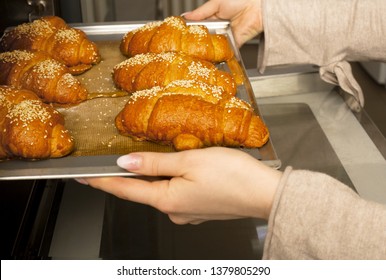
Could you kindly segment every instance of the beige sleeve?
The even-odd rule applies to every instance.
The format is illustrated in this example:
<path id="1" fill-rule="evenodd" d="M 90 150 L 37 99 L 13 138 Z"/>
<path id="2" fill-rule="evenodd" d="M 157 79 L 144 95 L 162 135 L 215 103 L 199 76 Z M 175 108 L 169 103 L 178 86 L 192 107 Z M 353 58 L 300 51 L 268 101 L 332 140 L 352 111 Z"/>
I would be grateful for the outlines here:
<path id="1" fill-rule="evenodd" d="M 357 194 L 344 184 L 325 174 L 302 170 L 294 171 L 290 168 L 286 168 L 277 191 L 268 224 L 268 230 L 264 250 L 263 259 L 386 259 L 386 205 L 370 202 L 360 198 Z"/>
<path id="2" fill-rule="evenodd" d="M 347 61 L 360 61 L 369 60 L 386 61 L 386 0 L 380 0 L 263 0 L 263 11 L 264 31 L 262 42 L 259 47 L 258 66 L 261 73 L 268 66 L 292 64 L 312 64 L 321 66 L 320 71 L 321 77 L 327 82 L 340 85 L 345 91 L 352 95 L 358 106 L 364 106 L 362 91 L 351 73 L 351 67 Z"/>

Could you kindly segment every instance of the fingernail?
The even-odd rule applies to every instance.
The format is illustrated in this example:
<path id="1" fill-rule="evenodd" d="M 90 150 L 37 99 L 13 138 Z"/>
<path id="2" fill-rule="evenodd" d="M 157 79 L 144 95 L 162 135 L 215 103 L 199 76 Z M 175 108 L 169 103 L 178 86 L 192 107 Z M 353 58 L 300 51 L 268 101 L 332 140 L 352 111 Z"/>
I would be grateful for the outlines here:
<path id="1" fill-rule="evenodd" d="M 139 169 L 140 166 L 142 162 L 142 156 L 141 156 L 137 154 L 130 154 L 119 157 L 117 160 L 117 165 L 122 168 L 124 169 L 133 171 Z"/>
<path id="2" fill-rule="evenodd" d="M 185 17 L 187 15 L 191 13 L 191 11 L 186 11 L 188 12 L 185 12 L 180 15 L 181 17 Z"/>
<path id="3" fill-rule="evenodd" d="M 74 180 L 81 184 L 86 185 L 88 185 L 88 183 L 85 179 L 81 178 L 74 178 Z"/>

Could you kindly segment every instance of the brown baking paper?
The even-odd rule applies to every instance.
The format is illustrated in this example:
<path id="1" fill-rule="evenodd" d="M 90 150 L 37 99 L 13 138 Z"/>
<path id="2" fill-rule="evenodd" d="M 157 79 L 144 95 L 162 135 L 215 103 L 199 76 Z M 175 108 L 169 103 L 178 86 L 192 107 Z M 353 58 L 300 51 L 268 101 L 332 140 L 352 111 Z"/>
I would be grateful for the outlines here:
<path id="1" fill-rule="evenodd" d="M 70 107 L 56 108 L 65 116 L 66 127 L 71 133 L 75 141 L 75 149 L 71 156 L 103 155 L 124 154 L 137 151 L 145 151 L 168 152 L 174 151 L 173 147 L 154 143 L 147 141 L 135 141 L 128 137 L 119 135 L 118 131 L 115 125 L 115 118 L 119 112 L 123 109 L 128 99 L 128 94 L 116 88 L 112 79 L 112 71 L 114 66 L 127 58 L 120 53 L 119 46 L 119 41 L 100 41 L 95 43 L 98 45 L 102 59 L 100 63 L 82 75 L 76 76 L 89 92 L 89 100 L 75 106 Z"/>

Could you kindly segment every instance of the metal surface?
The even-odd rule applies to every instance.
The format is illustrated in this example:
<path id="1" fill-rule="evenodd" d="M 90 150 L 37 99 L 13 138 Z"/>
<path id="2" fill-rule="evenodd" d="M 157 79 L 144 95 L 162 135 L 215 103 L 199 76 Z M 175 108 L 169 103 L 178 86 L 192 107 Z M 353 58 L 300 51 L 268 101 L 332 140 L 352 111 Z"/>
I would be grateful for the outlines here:
<path id="1" fill-rule="evenodd" d="M 294 82 L 297 77 L 304 82 L 304 87 L 308 88 L 315 84 L 319 90 L 306 92 L 298 94 L 292 93 L 293 94 L 284 95 L 279 92 L 271 94 L 273 96 L 265 96 L 264 92 L 260 92 L 260 81 L 268 85 L 269 83 L 280 88 L 289 82 L 279 75 L 274 77 L 255 77 L 250 80 L 255 89 L 255 93 L 261 106 L 264 104 L 295 103 L 303 102 L 309 105 L 318 123 L 321 127 L 348 176 L 359 195 L 363 198 L 381 203 L 386 204 L 386 163 L 385 156 L 386 140 L 375 125 L 363 110 L 360 114 L 352 112 L 347 105 L 341 95 L 340 89 L 331 85 L 329 90 L 324 90 L 320 91 L 320 86 L 318 81 L 320 78 L 318 73 L 306 75 L 310 78 L 305 80 L 299 75 L 295 74 L 290 79 Z M 334 172 L 334 166 L 330 166 L 329 160 L 322 157 L 323 161 L 319 163 L 326 169 L 324 172 L 338 178 Z M 305 167 L 310 166 L 320 161 L 317 157 L 310 158 L 304 157 L 303 162 Z M 317 138 L 311 142 L 315 149 L 319 149 L 319 143 Z M 283 167 L 293 161 L 288 162 L 283 159 Z M 292 152 L 296 154 L 296 148 L 294 147 Z M 259 98 L 260 94 L 266 97 Z"/>
<path id="2" fill-rule="evenodd" d="M 50 179 L 57 178 L 101 177 L 110 176 L 134 176 L 135 174 L 126 171 L 116 166 L 116 160 L 120 155 L 98 155 L 90 157 L 88 156 L 70 156 L 64 158 L 35 161 L 13 160 L 0 162 L 0 180 Z M 244 84 L 238 87 L 238 96 L 251 104 L 255 111 L 259 114 L 259 110 L 254 93 L 248 79 L 239 51 L 235 46 L 234 40 L 228 21 L 205 21 L 201 22 L 194 22 L 194 24 L 205 24 L 212 33 L 225 34 L 229 39 L 235 53 L 236 58 L 242 67 L 244 79 Z M 73 25 L 74 27 L 84 30 L 91 41 L 103 41 L 120 40 L 125 33 L 129 31 L 140 27 L 147 22 L 131 22 L 129 23 L 95 24 L 91 25 L 83 24 Z M 278 169 L 281 163 L 277 156 L 273 145 L 270 138 L 267 143 L 262 147 L 258 149 L 244 149 L 244 151 L 268 165 Z"/>
<path id="3" fill-rule="evenodd" d="M 109 176 L 131 176 L 135 175 L 120 168 L 116 165 L 116 161 L 119 156 L 117 155 L 112 155 L 110 156 L 95 156 L 73 157 L 67 157 L 59 159 L 51 159 L 39 161 L 22 161 L 16 160 L 0 162 L 0 180 L 17 180 L 44 179 L 69 178 Z"/>
<path id="4" fill-rule="evenodd" d="M 283 167 L 290 165 L 296 169 L 306 169 L 325 173 L 341 181 L 355 190 L 354 186 L 346 172 L 332 146 L 310 108 L 306 103 L 280 103 L 276 104 L 262 104 L 261 109 L 265 116 L 268 124 L 271 128 L 272 137 L 277 145 L 277 151 L 282 161 Z"/>
<path id="5" fill-rule="evenodd" d="M 26 0 L 27 3 L 31 8 L 32 9 L 28 16 L 29 21 L 32 22 L 32 21 L 45 15 L 53 15 L 54 11 L 53 2 L 49 1 L 41 0 Z"/>

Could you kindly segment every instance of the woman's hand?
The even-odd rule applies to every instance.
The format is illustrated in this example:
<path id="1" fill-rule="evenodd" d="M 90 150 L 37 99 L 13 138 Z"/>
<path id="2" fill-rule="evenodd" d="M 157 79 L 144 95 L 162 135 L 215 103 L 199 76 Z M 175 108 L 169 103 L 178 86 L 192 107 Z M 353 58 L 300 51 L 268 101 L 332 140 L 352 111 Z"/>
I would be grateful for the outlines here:
<path id="1" fill-rule="evenodd" d="M 268 219 L 277 185 L 282 173 L 266 166 L 244 152 L 233 149 L 215 147 L 206 149 L 192 150 L 175 153 L 156 153 L 146 152 L 129 154 L 118 159 L 119 166 L 137 174 L 152 176 L 169 176 L 155 181 L 142 180 L 135 177 L 126 178 L 120 177 L 96 178 L 82 179 L 83 183 L 87 183 L 96 188 L 105 191 L 123 199 L 145 204 L 152 206 L 169 215 L 170 219 L 177 224 L 184 224 L 189 223 L 196 224 L 210 220 L 220 220 L 247 217 L 254 217 Z"/>
<path id="2" fill-rule="evenodd" d="M 233 30 L 236 43 L 237 43 L 238 47 L 242 46 L 245 42 L 251 39 L 263 31 L 262 4 L 262 0 L 210 0 L 193 11 L 185 13 L 184 17 L 189 20 L 219 19 L 227 20 L 231 20 L 231 26 Z"/>

